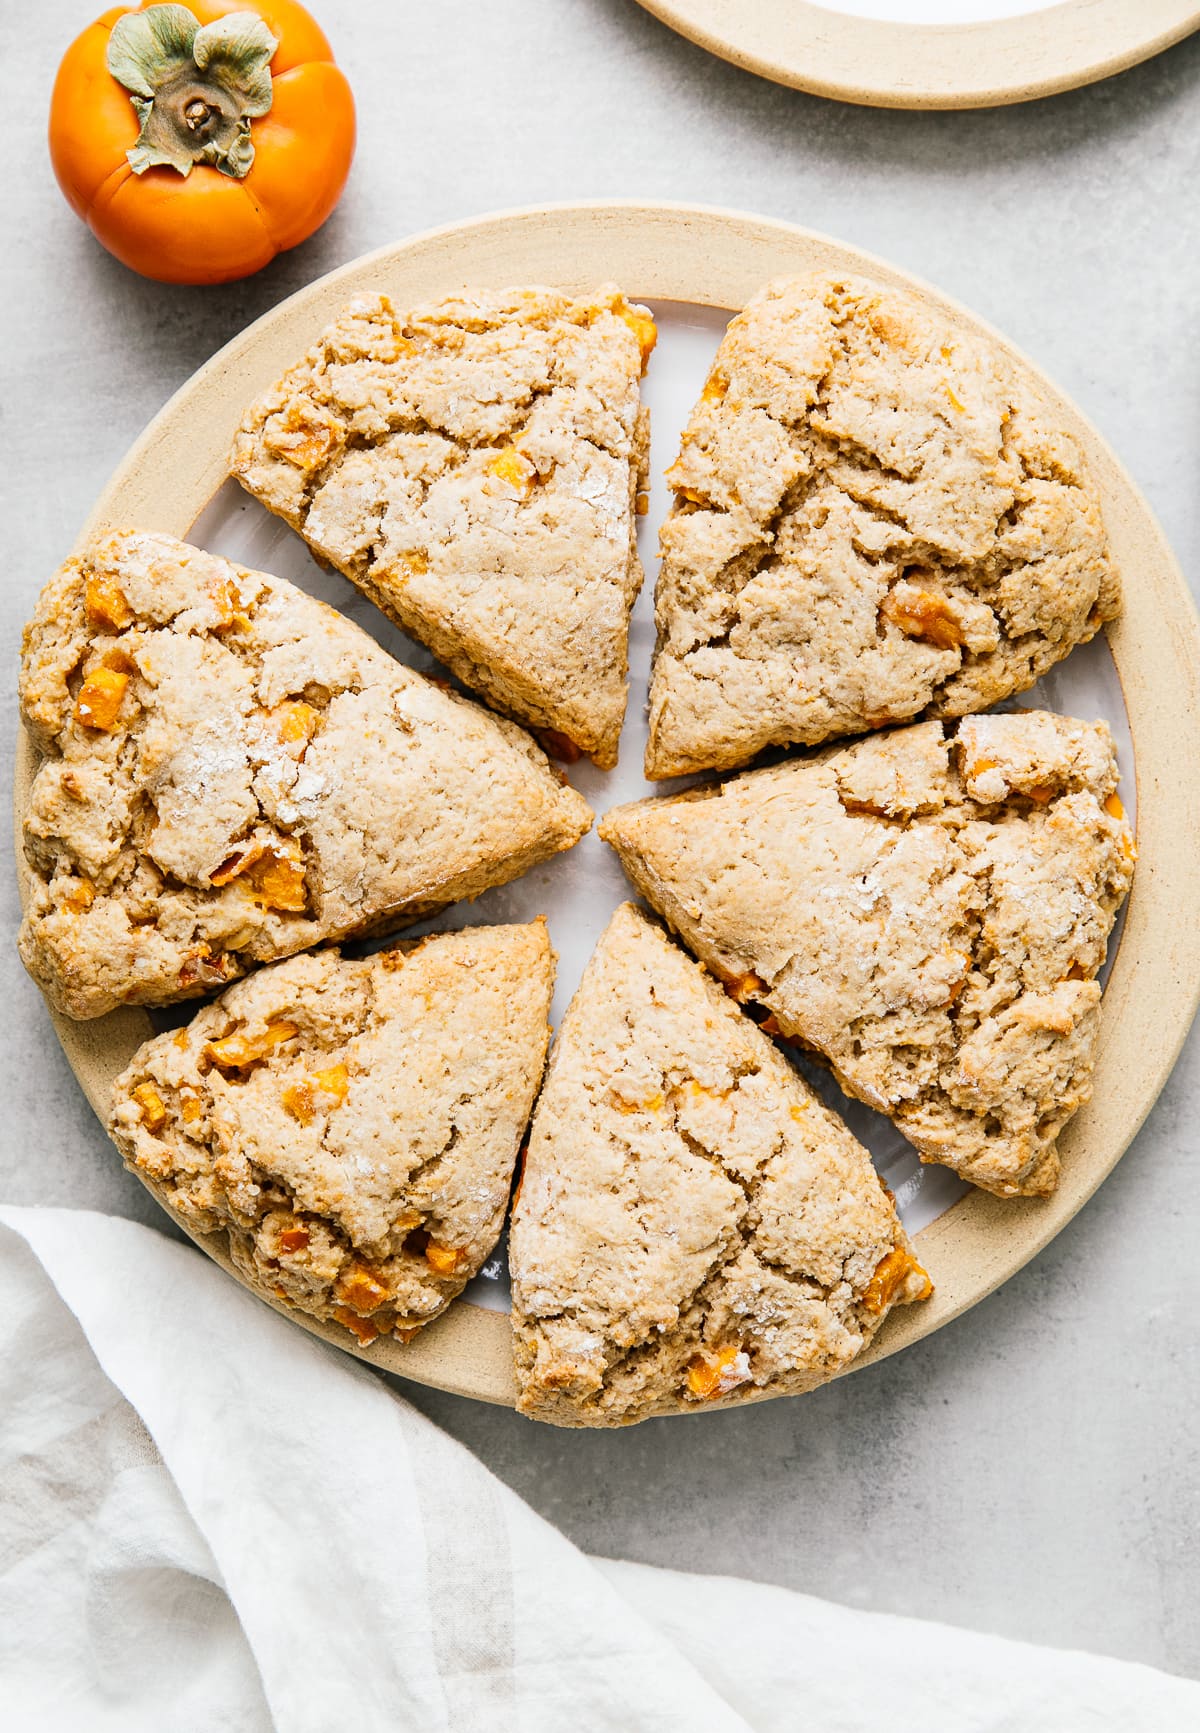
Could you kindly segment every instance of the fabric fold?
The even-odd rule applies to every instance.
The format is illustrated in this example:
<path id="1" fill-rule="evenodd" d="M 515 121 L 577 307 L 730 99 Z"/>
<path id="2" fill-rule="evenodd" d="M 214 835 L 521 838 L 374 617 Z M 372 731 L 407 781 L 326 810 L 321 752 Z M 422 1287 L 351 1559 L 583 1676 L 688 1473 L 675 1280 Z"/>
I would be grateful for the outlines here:
<path id="1" fill-rule="evenodd" d="M 351 1719 L 357 1733 L 488 1729 L 488 1733 L 629 1733 L 793 1733 L 848 1733 L 919 1724 L 925 1733 L 1183 1732 L 1200 1724 L 1200 1686 L 1133 1664 L 1044 1649 L 890 1615 L 861 1613 L 778 1588 L 588 1558 L 378 1378 L 265 1309 L 195 1252 L 131 1221 L 56 1209 L 0 1209 L 0 1686 L 7 1728 L 154 1733 L 322 1733 Z"/>

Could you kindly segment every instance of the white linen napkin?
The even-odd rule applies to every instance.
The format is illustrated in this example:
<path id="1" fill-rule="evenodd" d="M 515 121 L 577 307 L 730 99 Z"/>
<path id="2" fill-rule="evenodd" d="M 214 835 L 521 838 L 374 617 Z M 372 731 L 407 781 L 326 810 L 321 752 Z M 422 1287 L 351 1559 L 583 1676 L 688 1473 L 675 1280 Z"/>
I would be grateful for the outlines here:
<path id="1" fill-rule="evenodd" d="M 865 1614 L 776 1588 L 587 1558 L 375 1375 L 289 1325 L 194 1252 L 134 1223 L 82 1211 L 0 1209 L 0 1721 L 6 1733 L 176 1733 L 392 1733 L 411 1728 L 426 1733 L 642 1733 L 876 1733 L 883 1727 L 932 1733 L 1193 1733 L 1200 1725 L 1200 1686 L 1133 1664 L 1044 1649 L 889 1615 Z"/>

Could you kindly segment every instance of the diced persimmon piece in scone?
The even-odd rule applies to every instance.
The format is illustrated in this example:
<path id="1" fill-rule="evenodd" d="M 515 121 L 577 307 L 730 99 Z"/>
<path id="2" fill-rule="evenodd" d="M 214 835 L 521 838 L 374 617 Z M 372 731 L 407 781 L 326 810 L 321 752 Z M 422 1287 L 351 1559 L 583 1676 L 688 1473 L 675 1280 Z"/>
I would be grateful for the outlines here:
<path id="1" fill-rule="evenodd" d="M 521 1411 L 563 1426 L 616 1426 L 691 1405 L 808 1390 L 846 1368 L 872 1338 L 891 1306 L 924 1298 L 932 1291 L 866 1151 L 711 976 L 630 903 L 620 907 L 598 945 L 559 1032 L 536 1113 L 510 1233 L 514 1342 Z"/>
<path id="2" fill-rule="evenodd" d="M 198 1012 L 189 1027 L 147 1041 L 114 1086 L 109 1128 L 127 1163 L 193 1232 L 225 1236 L 235 1265 L 256 1290 L 320 1319 L 341 1323 L 364 1344 L 384 1333 L 406 1336 L 438 1315 L 478 1271 L 499 1237 L 518 1151 L 544 1067 L 554 960 L 543 922 L 522 926 L 468 927 L 353 961 L 328 948 L 265 967 Z"/>
<path id="3" fill-rule="evenodd" d="M 778 1031 L 825 1056 L 845 1090 L 890 1116 L 926 1161 L 940 1162 L 998 1195 L 1049 1193 L 1058 1182 L 1058 1133 L 1091 1094 L 1101 992 L 1097 981 L 1113 922 L 1130 884 L 1135 854 L 1130 828 L 1113 796 L 1119 771 L 1108 727 L 1036 711 L 895 729 L 817 756 L 745 773 L 723 784 L 611 810 L 600 826 L 636 887 L 712 970 L 770 1011 Z"/>
<path id="4" fill-rule="evenodd" d="M 1095 486 L 1078 450 L 1032 379 L 987 341 L 908 293 L 859 279 L 817 274 L 768 284 L 730 325 L 669 475 L 677 501 L 662 533 L 663 561 L 656 591 L 658 638 L 651 690 L 647 774 L 653 778 L 741 766 L 769 745 L 812 744 L 920 716 L 958 717 L 1021 691 L 1119 611 L 1120 593 Z"/>
<path id="5" fill-rule="evenodd" d="M 157 1004 L 210 992 L 255 966 L 330 939 L 399 926 L 508 880 L 579 839 L 592 814 L 523 731 L 398 664 L 354 624 L 291 585 L 157 534 L 106 535 L 49 581 L 25 635 L 21 682 L 22 714 L 42 758 L 24 818 L 24 853 L 35 876 L 20 939 L 21 958 L 57 1009 L 87 1019 L 125 1004 Z"/>
<path id="6" fill-rule="evenodd" d="M 653 319 L 610 286 L 578 299 L 542 287 L 476 292 L 397 312 L 383 295 L 360 296 L 322 333 L 306 356 L 248 411 L 230 457 L 232 473 L 380 607 L 498 709 L 613 768 L 625 706 L 629 615 L 643 578 L 636 550 L 637 499 L 646 482 L 648 415 L 640 405 L 639 378 L 655 338 Z"/>

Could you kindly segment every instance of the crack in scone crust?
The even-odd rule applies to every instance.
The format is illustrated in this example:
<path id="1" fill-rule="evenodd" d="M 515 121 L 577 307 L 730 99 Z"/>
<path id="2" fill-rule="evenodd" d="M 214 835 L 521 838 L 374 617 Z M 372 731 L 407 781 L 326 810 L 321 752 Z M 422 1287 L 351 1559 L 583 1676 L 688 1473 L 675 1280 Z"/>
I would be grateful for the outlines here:
<path id="1" fill-rule="evenodd" d="M 600 825 L 636 887 L 738 998 L 768 1007 L 775 1031 L 826 1058 L 846 1091 L 890 1116 L 921 1153 L 999 1195 L 1049 1193 L 1058 1182 L 1058 1133 L 1091 1093 L 1101 993 L 1097 980 L 1112 925 L 1131 882 L 1136 849 L 1118 795 L 1116 753 L 1107 727 L 1042 712 L 1015 712 L 909 726 L 672 797 L 611 810 Z"/>
<path id="2" fill-rule="evenodd" d="M 201 1010 L 187 1027 L 146 1042 L 114 1087 L 109 1129 L 127 1163 L 194 1232 L 226 1234 L 231 1257 L 246 1279 L 272 1298 L 349 1329 L 364 1344 L 384 1333 L 407 1335 L 439 1314 L 479 1269 L 499 1238 L 518 1150 L 544 1067 L 554 966 L 544 922 L 521 927 L 471 928 L 402 945 L 355 962 L 327 949 L 266 967 Z"/>
<path id="3" fill-rule="evenodd" d="M 127 532 L 102 538 L 48 583 L 25 635 L 21 677 L 22 714 L 44 759 L 32 786 L 24 827 L 25 853 L 36 879 L 20 935 L 21 958 L 55 1005 L 73 1017 L 91 1018 L 123 1004 L 160 1004 L 213 991 L 253 966 L 331 939 L 397 926 L 508 880 L 579 839 L 591 821 L 586 802 L 561 782 L 527 734 L 399 665 L 354 624 L 292 586 L 162 536 Z"/>
<path id="4" fill-rule="evenodd" d="M 648 416 L 640 406 L 639 379 L 655 335 L 650 314 L 607 286 L 580 300 L 541 288 L 465 294 L 397 313 L 384 295 L 358 296 L 308 352 L 248 413 L 234 445 L 230 469 L 246 488 L 299 531 L 311 546 L 494 705 L 530 726 L 556 733 L 605 768 L 613 768 L 625 705 L 628 617 L 643 578 L 636 550 L 636 518 L 648 460 Z"/>
<path id="5" fill-rule="evenodd" d="M 652 778 L 741 766 L 769 745 L 811 744 L 926 715 L 955 718 L 1021 691 L 1119 612 L 1120 594 L 1096 491 L 1076 448 L 1028 380 L 1020 378 L 995 348 L 934 316 L 907 294 L 859 279 L 818 275 L 767 285 L 729 326 L 669 477 L 677 502 L 662 531 L 662 565 L 656 593 L 658 639 L 652 680 L 647 772 Z"/>
<path id="6" fill-rule="evenodd" d="M 614 916 L 591 961 L 559 1034 L 535 1116 L 511 1233 L 514 1337 L 521 1409 L 537 1418 L 571 1426 L 626 1424 L 686 1403 L 806 1390 L 836 1374 L 868 1343 L 891 1305 L 925 1297 L 930 1288 L 866 1151 L 714 981 L 639 911 L 627 903 Z"/>

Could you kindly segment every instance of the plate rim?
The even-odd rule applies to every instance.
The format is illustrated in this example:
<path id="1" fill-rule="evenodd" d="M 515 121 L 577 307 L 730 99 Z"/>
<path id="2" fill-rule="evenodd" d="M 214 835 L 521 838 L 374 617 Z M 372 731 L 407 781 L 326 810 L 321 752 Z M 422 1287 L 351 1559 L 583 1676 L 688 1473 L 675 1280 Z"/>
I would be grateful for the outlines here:
<path id="1" fill-rule="evenodd" d="M 297 356 L 349 293 L 386 286 L 422 298 L 463 285 L 460 267 L 470 259 L 475 282 L 551 281 L 576 290 L 613 277 L 637 297 L 734 308 L 773 274 L 833 267 L 904 287 L 950 319 L 990 338 L 1031 377 L 1082 444 L 1101 490 L 1109 532 L 1125 572 L 1127 607 L 1107 633 L 1133 735 L 1141 859 L 1127 908 L 1125 931 L 1106 990 L 1096 1070 L 1105 1085 L 1064 1132 L 1064 1179 L 1052 1198 L 1002 1200 L 974 1190 L 915 1237 L 939 1287 L 931 1301 L 892 1313 L 870 1347 L 846 1371 L 857 1371 L 927 1336 L 984 1299 L 1046 1246 L 1087 1201 L 1124 1153 L 1165 1083 L 1200 1001 L 1200 923 L 1180 923 L 1175 913 L 1200 887 L 1200 864 L 1170 845 L 1175 836 L 1200 832 L 1200 785 L 1191 768 L 1200 758 L 1200 625 L 1182 573 L 1147 502 L 1107 443 L 1072 401 L 1019 348 L 952 298 L 857 247 L 787 222 L 691 203 L 597 200 L 515 209 L 440 225 L 352 260 L 289 296 L 235 336 L 177 390 L 130 448 L 98 498 L 74 546 L 76 550 L 101 526 L 127 522 L 185 537 L 225 477 L 229 437 L 247 403 Z M 508 1316 L 460 1299 L 407 1346 L 384 1337 L 365 1350 L 345 1331 L 293 1311 L 251 1288 L 290 1321 L 368 1363 L 453 1393 L 512 1407 L 515 1397 Z M 66 1058 L 103 1125 L 108 1084 L 152 1028 L 145 1010 L 123 1010 L 84 1024 L 49 1013 Z M 22 907 L 30 885 L 19 838 L 37 753 L 23 728 L 18 736 L 14 783 L 14 832 Z M 171 1220 L 244 1286 L 220 1235 L 198 1235 L 165 1203 Z M 1148 607 L 1130 605 L 1146 588 Z M 211 429 L 198 450 L 196 429 Z"/>
<path id="2" fill-rule="evenodd" d="M 1124 0 L 1068 0 L 1040 12 L 990 21 L 940 25 L 905 24 L 841 14 L 808 0 L 637 0 L 643 8 L 681 36 L 745 71 L 808 93 L 864 106 L 920 110 L 982 108 L 1030 101 L 1110 77 L 1163 52 L 1200 27 L 1200 7 L 1192 0 L 1145 0 L 1134 9 Z"/>

